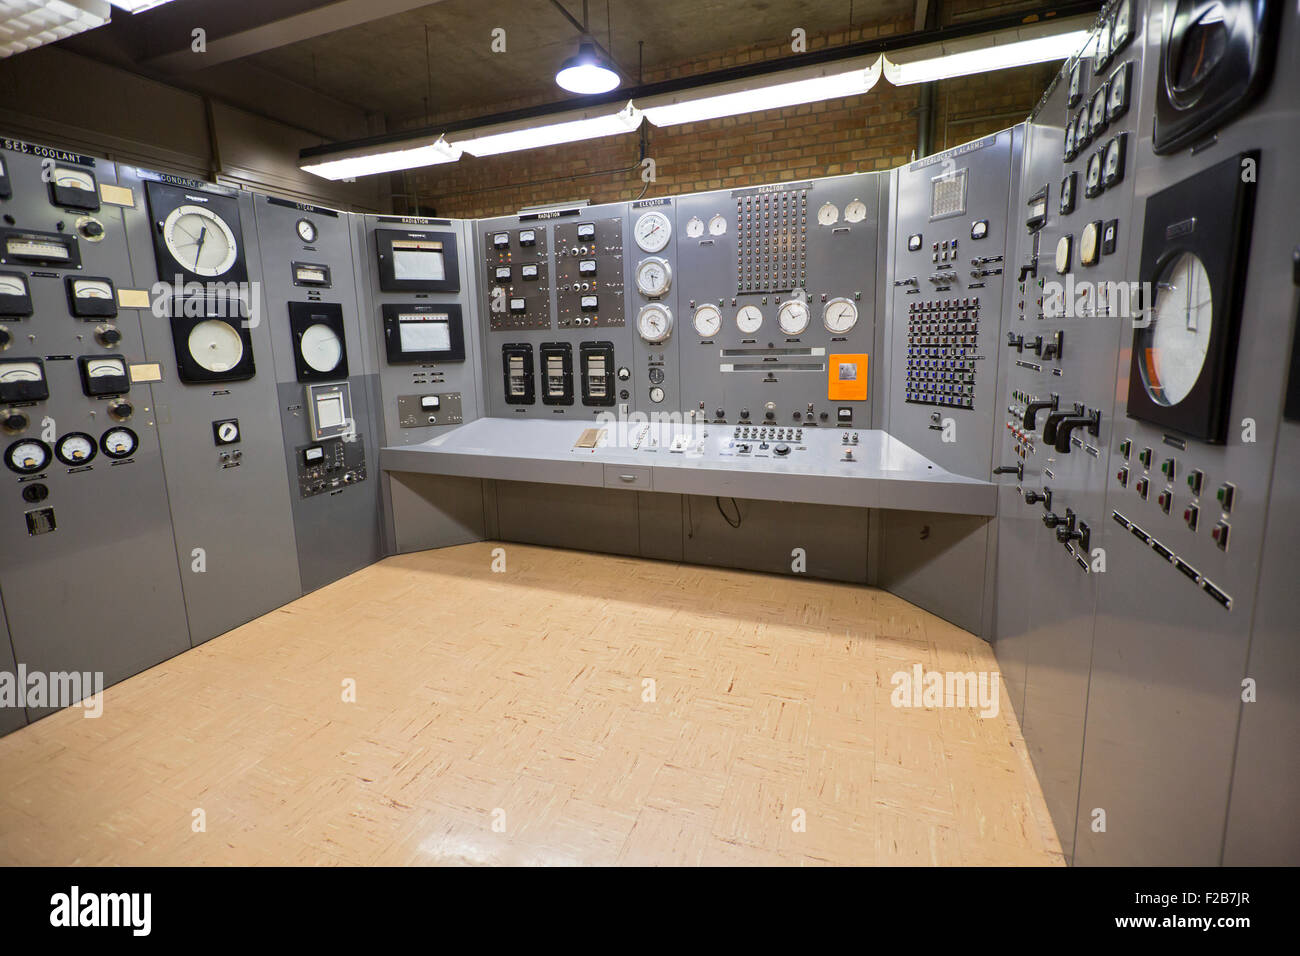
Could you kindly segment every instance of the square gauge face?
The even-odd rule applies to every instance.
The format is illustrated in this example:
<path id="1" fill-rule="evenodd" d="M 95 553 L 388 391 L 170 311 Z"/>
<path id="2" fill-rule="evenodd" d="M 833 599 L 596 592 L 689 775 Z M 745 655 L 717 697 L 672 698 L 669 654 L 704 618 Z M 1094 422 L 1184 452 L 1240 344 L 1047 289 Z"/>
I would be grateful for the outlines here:
<path id="1" fill-rule="evenodd" d="M 595 227 L 594 223 L 579 223 L 577 226 L 577 237 L 581 240 L 591 240 L 595 238 Z"/>
<path id="2" fill-rule="evenodd" d="M 120 355 L 93 355 L 78 357 L 78 366 L 84 394 L 93 397 L 124 394 L 130 390 L 130 378 L 125 358 Z"/>
<path id="3" fill-rule="evenodd" d="M 3 157 L 0 157 L 0 199 L 9 199 L 12 195 L 12 189 L 7 165 Z"/>
<path id="4" fill-rule="evenodd" d="M 15 272 L 0 272 L 0 315 L 9 318 L 20 318 L 32 315 L 33 311 L 32 301 L 27 279 L 23 274 Z"/>
<path id="5" fill-rule="evenodd" d="M 65 279 L 70 313 L 77 318 L 103 318 L 116 316 L 118 312 L 116 293 L 111 279 L 104 277 L 92 277 L 70 276 Z"/>
<path id="6" fill-rule="evenodd" d="M 85 167 L 55 165 L 50 172 L 49 185 L 50 203 L 55 206 L 83 211 L 97 211 L 100 207 L 100 201 L 96 179 L 93 171 Z"/>

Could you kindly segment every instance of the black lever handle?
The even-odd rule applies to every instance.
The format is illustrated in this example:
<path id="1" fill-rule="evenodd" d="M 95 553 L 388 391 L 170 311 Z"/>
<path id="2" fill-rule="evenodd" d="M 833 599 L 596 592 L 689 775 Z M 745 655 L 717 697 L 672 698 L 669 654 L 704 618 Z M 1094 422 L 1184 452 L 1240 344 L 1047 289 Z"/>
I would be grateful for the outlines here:
<path id="1" fill-rule="evenodd" d="M 1095 436 L 1099 434 L 1100 418 L 1100 410 L 1087 415 L 1065 418 L 1058 423 L 1053 444 L 1056 451 L 1060 453 L 1068 453 L 1070 449 L 1070 436 L 1073 430 L 1079 427 L 1085 427 L 1089 433 Z"/>
<path id="2" fill-rule="evenodd" d="M 1045 526 L 1049 528 L 1055 528 L 1063 523 L 1065 519 L 1052 512 L 1047 512 L 1042 517 L 1042 521 Z"/>
<path id="3" fill-rule="evenodd" d="M 1012 466 L 998 466 L 992 469 L 993 475 L 1006 474 L 1016 474 L 1019 481 L 1023 479 L 1023 461 Z"/>
<path id="4" fill-rule="evenodd" d="M 1008 331 L 1008 339 L 1007 343 L 1008 347 L 1014 348 L 1019 352 L 1023 352 L 1024 344 L 1024 340 L 1023 335 L 1017 335 Z"/>
<path id="5" fill-rule="evenodd" d="M 1032 344 L 1026 343 L 1024 347 L 1029 350 L 1032 351 L 1041 356 L 1043 347 L 1043 337 L 1040 335 L 1036 335 Z"/>
<path id="6" fill-rule="evenodd" d="M 1059 403 L 1059 396 L 1052 392 L 1047 400 L 1034 400 L 1027 403 L 1022 420 L 1022 425 L 1024 429 L 1031 431 L 1037 429 L 1036 420 L 1038 412 L 1044 409 L 1056 410 Z"/>
<path id="7" fill-rule="evenodd" d="M 1072 410 L 1054 410 L 1048 416 L 1043 427 L 1042 435 L 1043 441 L 1051 444 L 1055 443 L 1058 425 L 1063 420 L 1068 417 L 1081 414 L 1082 408 L 1077 403 Z"/>

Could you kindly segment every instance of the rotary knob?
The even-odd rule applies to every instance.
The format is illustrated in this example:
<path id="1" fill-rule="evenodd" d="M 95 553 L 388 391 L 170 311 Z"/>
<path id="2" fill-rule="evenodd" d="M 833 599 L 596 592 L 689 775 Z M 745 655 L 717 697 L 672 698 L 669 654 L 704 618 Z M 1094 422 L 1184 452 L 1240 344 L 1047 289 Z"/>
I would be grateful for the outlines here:
<path id="1" fill-rule="evenodd" d="M 0 324 L 0 350 L 7 349 L 12 343 L 12 335 L 8 328 Z"/>
<path id="2" fill-rule="evenodd" d="M 134 411 L 133 405 L 127 401 L 116 401 L 109 405 L 108 410 L 111 417 L 118 421 L 124 421 L 129 419 L 132 415 Z"/>
<path id="3" fill-rule="evenodd" d="M 6 431 L 17 433 L 24 430 L 29 426 L 29 419 L 25 414 L 15 411 L 6 411 L 0 421 Z"/>
<path id="4" fill-rule="evenodd" d="M 102 345 L 106 347 L 112 347 L 121 342 L 122 335 L 119 329 L 111 325 L 105 325 L 97 329 L 95 333 L 96 340 Z"/>

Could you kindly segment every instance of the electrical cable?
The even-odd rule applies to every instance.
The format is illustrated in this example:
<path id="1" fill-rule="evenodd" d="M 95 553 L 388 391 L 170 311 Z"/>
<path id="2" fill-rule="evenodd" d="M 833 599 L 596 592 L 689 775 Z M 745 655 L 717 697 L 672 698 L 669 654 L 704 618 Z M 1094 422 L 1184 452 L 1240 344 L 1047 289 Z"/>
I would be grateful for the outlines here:
<path id="1" fill-rule="evenodd" d="M 720 514 L 728 525 L 734 529 L 738 529 L 741 525 L 743 518 L 737 502 L 734 497 L 729 498 L 736 512 L 736 518 L 734 523 L 724 510 L 722 504 L 722 498 L 715 495 L 715 502 Z"/>

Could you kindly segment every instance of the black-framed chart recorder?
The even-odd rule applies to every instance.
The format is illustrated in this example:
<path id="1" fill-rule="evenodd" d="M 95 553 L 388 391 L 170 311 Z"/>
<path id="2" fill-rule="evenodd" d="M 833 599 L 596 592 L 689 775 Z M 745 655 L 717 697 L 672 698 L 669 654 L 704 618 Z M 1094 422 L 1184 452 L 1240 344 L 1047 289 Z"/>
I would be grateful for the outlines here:
<path id="1" fill-rule="evenodd" d="M 454 304 L 387 304 L 382 307 L 387 356 L 390 364 L 405 364 L 450 361 L 465 361 L 465 349 L 461 306 Z"/>
<path id="2" fill-rule="evenodd" d="M 421 292 L 459 292 L 459 277 L 456 235 L 451 232 L 433 232 L 379 229 L 375 231 L 381 290 L 388 292 L 416 291 Z"/>

